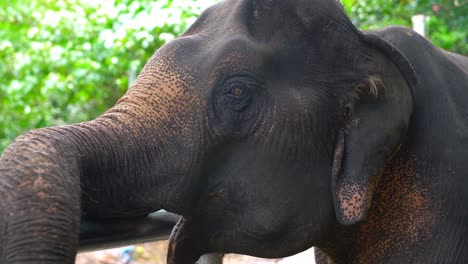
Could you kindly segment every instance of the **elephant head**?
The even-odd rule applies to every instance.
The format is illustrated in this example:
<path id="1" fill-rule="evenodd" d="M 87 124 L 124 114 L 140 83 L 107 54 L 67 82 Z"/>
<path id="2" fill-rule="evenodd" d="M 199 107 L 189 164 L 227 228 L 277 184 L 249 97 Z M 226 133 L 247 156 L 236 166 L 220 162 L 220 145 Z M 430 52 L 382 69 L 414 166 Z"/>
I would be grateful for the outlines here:
<path id="1" fill-rule="evenodd" d="M 375 35 L 365 34 L 356 29 L 347 18 L 337 1 L 226 1 L 207 10 L 187 32 L 185 37 L 204 37 L 205 47 L 201 72 L 205 72 L 203 89 L 212 133 L 217 139 L 207 146 L 206 159 L 202 164 L 198 197 L 192 212 L 179 222 L 172 235 L 168 263 L 192 263 L 200 254 L 208 252 L 232 252 L 263 257 L 282 257 L 299 252 L 313 245 L 326 245 L 329 237 L 341 226 L 351 226 L 363 220 L 371 203 L 372 192 L 387 162 L 397 150 L 405 136 L 412 111 L 412 96 L 410 86 L 416 82 L 411 65 L 395 48 Z"/>
<path id="2" fill-rule="evenodd" d="M 49 263 L 72 261 L 77 248 L 79 216 L 99 218 L 141 216 L 162 208 L 183 215 L 171 238 L 169 263 L 193 263 L 205 252 L 232 252 L 267 257 L 281 257 L 295 253 L 314 245 L 322 245 L 338 226 L 352 225 L 364 219 L 371 202 L 373 187 L 378 180 L 385 163 L 395 152 L 405 136 L 412 110 L 411 92 L 407 83 L 414 81 L 409 64 L 391 45 L 375 36 L 362 33 L 353 26 L 338 3 L 331 0 L 306 1 L 240 0 L 222 2 L 206 10 L 184 35 L 160 48 L 148 62 L 131 88 L 110 110 L 95 120 L 80 124 L 35 130 L 19 137 L 4 153 L 0 162 L 0 235 L 0 260 L 4 263 L 26 263 L 39 260 Z"/>

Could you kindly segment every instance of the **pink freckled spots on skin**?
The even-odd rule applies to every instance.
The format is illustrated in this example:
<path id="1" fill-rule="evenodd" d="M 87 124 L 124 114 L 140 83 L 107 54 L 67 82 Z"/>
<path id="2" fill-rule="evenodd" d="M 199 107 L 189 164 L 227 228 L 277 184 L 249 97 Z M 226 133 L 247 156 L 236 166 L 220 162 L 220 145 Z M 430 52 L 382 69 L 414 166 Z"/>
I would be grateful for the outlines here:
<path id="1" fill-rule="evenodd" d="M 369 260 L 377 260 L 385 255 L 392 250 L 402 250 L 409 249 L 419 241 L 430 239 L 431 229 L 438 220 L 438 210 L 435 202 L 430 198 L 434 196 L 430 184 L 425 182 L 424 178 L 415 172 L 417 161 L 413 160 L 405 160 L 395 159 L 387 167 L 376 191 L 377 195 L 373 198 L 373 202 L 366 221 L 360 228 L 362 233 L 359 239 L 359 246 L 360 250 L 359 263 L 368 263 Z"/>
<path id="2" fill-rule="evenodd" d="M 344 219 L 345 217 L 349 221 L 354 221 L 359 220 L 364 212 L 365 202 L 366 200 L 364 192 L 360 189 L 358 185 L 352 185 L 350 189 L 345 192 L 342 190 L 338 193 L 338 197 L 341 209 L 342 209 Z"/>
<path id="3" fill-rule="evenodd" d="M 43 199 L 48 197 L 48 195 L 47 194 L 43 192 L 40 192 L 35 195 L 40 199 Z"/>
<path id="4" fill-rule="evenodd" d="M 42 177 L 38 177 L 33 184 L 33 187 L 34 189 L 39 188 L 45 184 L 44 179 Z"/>
<path id="5" fill-rule="evenodd" d="M 21 182 L 18 186 L 19 188 L 23 188 L 31 184 L 31 182 L 29 181 L 23 181 L 25 182 Z"/>
<path id="6" fill-rule="evenodd" d="M 49 207 L 47 210 L 48 213 L 56 213 L 57 211 L 58 210 L 54 207 Z"/>

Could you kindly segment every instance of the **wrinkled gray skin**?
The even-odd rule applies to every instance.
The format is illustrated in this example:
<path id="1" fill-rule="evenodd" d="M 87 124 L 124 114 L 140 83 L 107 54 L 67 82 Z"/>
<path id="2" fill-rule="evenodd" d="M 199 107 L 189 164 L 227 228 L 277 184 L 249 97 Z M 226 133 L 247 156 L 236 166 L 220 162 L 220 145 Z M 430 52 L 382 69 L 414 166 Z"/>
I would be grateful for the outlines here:
<path id="1" fill-rule="evenodd" d="M 131 88 L 112 108 L 96 120 L 79 124 L 35 130 L 18 137 L 3 154 L 0 161 L 0 263 L 73 263 L 78 243 L 80 218 L 120 218 L 142 216 L 162 208 L 184 216 L 172 233 L 168 264 L 192 264 L 205 252 L 232 252 L 263 257 L 283 257 L 317 245 L 333 261 L 340 263 L 460 263 L 467 258 L 467 195 L 468 117 L 467 58 L 437 49 L 410 29 L 394 28 L 364 33 L 355 28 L 335 0 L 233 0 L 223 2 L 207 10 L 184 35 L 159 49 L 148 62 Z"/>

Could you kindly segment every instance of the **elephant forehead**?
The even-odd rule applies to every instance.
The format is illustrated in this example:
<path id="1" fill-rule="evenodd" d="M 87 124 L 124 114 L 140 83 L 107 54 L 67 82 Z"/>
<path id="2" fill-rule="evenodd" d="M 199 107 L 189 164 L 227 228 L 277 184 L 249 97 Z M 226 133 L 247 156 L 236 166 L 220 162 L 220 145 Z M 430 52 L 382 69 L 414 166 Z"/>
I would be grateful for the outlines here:
<path id="1" fill-rule="evenodd" d="M 179 65 L 186 65 L 186 69 L 193 70 L 193 76 L 199 87 L 209 87 L 214 82 L 217 75 L 231 75 L 236 73 L 236 68 L 274 72 L 274 77 L 278 79 L 301 80 L 305 78 L 314 79 L 320 81 L 326 80 L 331 76 L 323 76 L 332 71 L 355 72 L 356 62 L 366 58 L 362 53 L 361 49 L 353 48 L 360 46 L 359 38 L 355 33 L 351 22 L 343 15 L 343 11 L 336 1 L 252 1 L 224 1 L 205 11 L 183 36 L 170 44 L 174 56 L 169 59 L 175 59 Z M 338 49 L 346 51 L 350 58 L 339 57 Z M 342 75 L 344 79 L 349 79 L 347 75 Z M 344 44 L 341 38 L 347 38 Z M 223 67 L 229 72 L 222 72 Z"/>
<path id="2" fill-rule="evenodd" d="M 301 38 L 304 31 L 319 30 L 331 20 L 342 20 L 343 12 L 341 5 L 337 1 L 331 0 L 294 0 L 290 1 L 278 0 L 244 0 L 236 1 L 233 0 L 229 1 L 224 1 L 208 9 L 186 33 L 186 35 L 190 35 L 203 32 L 205 34 L 218 34 L 222 33 L 229 34 L 240 32 L 244 33 L 255 39 L 262 41 L 288 41 Z"/>

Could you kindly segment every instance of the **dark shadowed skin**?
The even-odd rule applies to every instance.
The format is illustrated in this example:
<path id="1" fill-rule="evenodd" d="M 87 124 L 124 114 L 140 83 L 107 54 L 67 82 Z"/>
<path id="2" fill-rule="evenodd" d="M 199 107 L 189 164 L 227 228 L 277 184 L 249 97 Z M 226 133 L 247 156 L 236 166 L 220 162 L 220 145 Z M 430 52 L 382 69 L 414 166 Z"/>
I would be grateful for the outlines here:
<path id="1" fill-rule="evenodd" d="M 361 32 L 353 26 L 338 3 L 332 0 L 239 0 L 223 2 L 207 10 L 183 36 L 160 49 L 148 62 L 129 92 L 111 109 L 98 119 L 86 123 L 35 130 L 21 136 L 6 150 L 0 161 L 0 263 L 72 263 L 76 253 L 80 218 L 139 217 L 162 208 L 184 216 L 172 234 L 168 260 L 169 264 L 193 264 L 203 253 L 230 252 L 266 257 L 284 257 L 314 246 L 320 248 L 321 260 L 339 263 L 462 263 L 468 256 L 466 195 L 468 163 L 468 58 L 438 49 L 409 29 L 395 27 L 373 32 Z"/>

